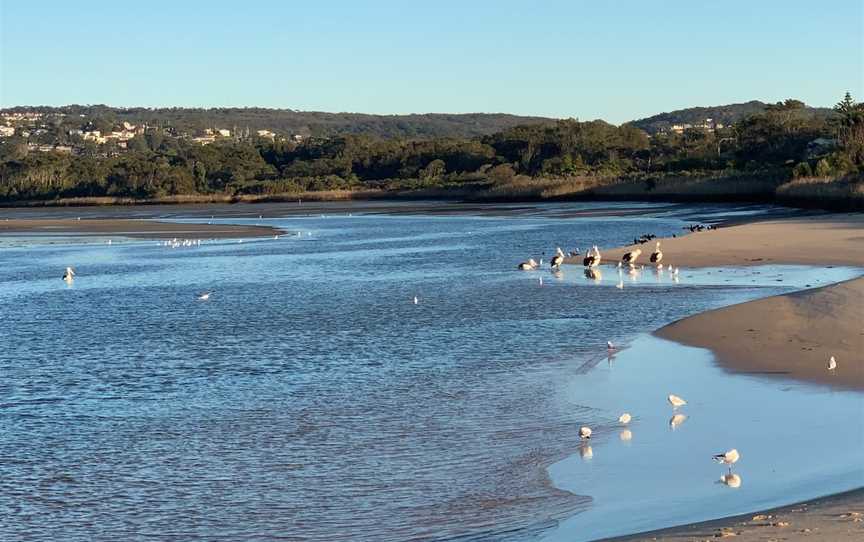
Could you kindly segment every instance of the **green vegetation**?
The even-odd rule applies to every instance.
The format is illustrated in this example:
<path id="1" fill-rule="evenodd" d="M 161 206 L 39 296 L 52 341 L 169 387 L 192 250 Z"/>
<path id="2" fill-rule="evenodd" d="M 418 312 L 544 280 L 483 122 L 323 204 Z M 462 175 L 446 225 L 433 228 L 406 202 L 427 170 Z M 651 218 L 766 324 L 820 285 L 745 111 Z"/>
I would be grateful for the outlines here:
<path id="1" fill-rule="evenodd" d="M 382 191 L 421 191 L 490 199 L 555 198 L 578 196 L 674 198 L 676 194 L 721 199 L 725 196 L 746 199 L 748 194 L 766 200 L 776 195 L 800 200 L 808 194 L 860 198 L 859 181 L 864 170 L 864 107 L 847 95 L 829 115 L 816 114 L 799 101 L 791 100 L 767 106 L 729 126 L 661 132 L 651 136 L 632 124 L 616 126 L 600 121 L 563 120 L 550 123 L 515 126 L 484 136 L 422 139 L 393 139 L 353 134 L 300 139 L 224 138 L 206 146 L 173 134 L 172 130 L 151 126 L 129 140 L 125 151 L 87 141 L 78 154 L 30 151 L 20 136 L 3 139 L 0 148 L 0 201 L 8 203 L 66 198 L 177 198 L 194 195 L 204 198 L 274 197 L 307 192 L 350 190 Z M 846 188 L 832 191 L 823 180 L 844 178 Z M 105 120 L 104 132 L 113 126 Z"/>

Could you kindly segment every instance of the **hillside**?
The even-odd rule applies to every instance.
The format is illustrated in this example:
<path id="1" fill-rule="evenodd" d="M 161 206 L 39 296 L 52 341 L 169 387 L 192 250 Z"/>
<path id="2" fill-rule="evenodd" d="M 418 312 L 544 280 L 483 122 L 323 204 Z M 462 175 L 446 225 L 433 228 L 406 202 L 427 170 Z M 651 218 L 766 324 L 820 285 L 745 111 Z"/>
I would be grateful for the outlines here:
<path id="1" fill-rule="evenodd" d="M 499 132 L 518 125 L 553 122 L 553 119 L 502 114 L 473 113 L 469 114 L 437 114 L 384 115 L 299 111 L 290 109 L 246 108 L 121 108 L 102 105 L 70 105 L 59 107 L 45 107 L 31 106 L 4 109 L 3 112 L 40 112 L 44 114 L 64 114 L 68 118 L 87 120 L 101 119 L 116 125 L 123 122 L 153 126 L 170 126 L 179 132 L 194 132 L 209 128 L 216 128 L 260 130 L 270 130 L 278 133 L 323 136 L 342 134 L 361 134 L 391 139 L 427 139 L 445 137 L 469 138 Z"/>
<path id="2" fill-rule="evenodd" d="M 703 107 L 693 107 L 659 114 L 646 118 L 632 121 L 628 123 L 647 132 L 652 135 L 661 131 L 667 130 L 674 125 L 690 124 L 694 125 L 699 124 L 710 118 L 715 122 L 727 125 L 735 123 L 750 115 L 763 112 L 769 104 L 755 100 L 743 103 Z M 829 108 L 821 108 L 807 107 L 806 111 L 816 117 L 825 118 L 833 111 Z"/>

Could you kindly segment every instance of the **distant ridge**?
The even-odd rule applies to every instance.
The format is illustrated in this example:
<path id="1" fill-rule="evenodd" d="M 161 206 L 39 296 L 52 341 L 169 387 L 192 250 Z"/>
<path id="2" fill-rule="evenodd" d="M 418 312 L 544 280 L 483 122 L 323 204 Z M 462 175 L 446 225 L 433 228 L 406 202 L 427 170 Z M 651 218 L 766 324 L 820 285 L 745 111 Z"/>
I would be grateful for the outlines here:
<path id="1" fill-rule="evenodd" d="M 61 113 L 71 116 L 84 116 L 89 119 L 102 117 L 111 122 L 171 126 L 183 132 L 215 128 L 262 130 L 272 130 L 282 133 L 321 136 L 340 134 L 361 134 L 391 139 L 428 139 L 442 137 L 463 137 L 468 138 L 492 134 L 519 125 L 554 122 L 555 119 L 495 113 L 379 115 L 356 113 L 336 113 L 253 107 L 245 108 L 171 108 L 115 107 L 104 105 L 69 105 L 60 107 L 38 106 L 23 106 L 2 109 L 7 112 L 24 112 Z"/>
<path id="2" fill-rule="evenodd" d="M 662 113 L 649 117 L 629 122 L 628 124 L 639 128 L 652 135 L 668 129 L 677 124 L 698 124 L 710 117 L 715 122 L 727 125 L 735 123 L 750 115 L 763 112 L 769 104 L 756 100 L 742 103 L 703 107 L 695 107 Z M 823 108 L 807 107 L 807 110 L 818 116 L 829 116 L 832 112 L 831 108 Z"/>

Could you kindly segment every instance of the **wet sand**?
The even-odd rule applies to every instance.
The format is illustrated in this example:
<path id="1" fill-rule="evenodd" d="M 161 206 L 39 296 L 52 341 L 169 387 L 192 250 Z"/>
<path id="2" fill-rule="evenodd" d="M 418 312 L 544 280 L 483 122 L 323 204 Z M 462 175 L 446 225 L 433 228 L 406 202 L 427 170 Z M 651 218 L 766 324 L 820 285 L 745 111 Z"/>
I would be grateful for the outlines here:
<path id="1" fill-rule="evenodd" d="M 844 283 L 767 298 L 703 313 L 673 323 L 657 331 L 658 336 L 688 345 L 712 350 L 723 367 L 734 372 L 771 374 L 864 391 L 864 277 Z M 767 264 L 848 265 L 864 267 L 864 214 L 842 214 L 819 217 L 788 219 L 731 226 L 662 240 L 663 262 L 682 267 L 762 265 Z M 608 263 L 617 262 L 623 253 L 637 247 L 631 246 L 602 253 Z M 654 241 L 639 246 L 644 251 L 638 263 L 648 264 L 648 256 L 654 249 Z M 838 368 L 834 371 L 827 371 L 830 356 L 837 358 Z"/>
<path id="2" fill-rule="evenodd" d="M 199 238 L 241 238 L 271 236 L 282 231 L 268 226 L 258 226 L 215 224 L 196 224 L 160 222 L 149 220 L 114 219 L 11 219 L 0 221 L 0 235 L 35 236 L 60 236 L 64 237 L 113 236 L 144 239 Z"/>
<path id="3" fill-rule="evenodd" d="M 729 537 L 741 542 L 786 541 L 839 541 L 864 539 L 864 488 L 849 492 L 757 513 L 722 519 L 612 539 L 620 542 L 645 540 L 660 541 L 693 542 Z"/>
<path id="4" fill-rule="evenodd" d="M 849 389 L 864 390 L 864 277 L 829 286 L 771 297 L 703 313 L 673 323 L 655 332 L 658 336 L 688 345 L 710 349 L 723 367 L 732 372 L 776 375 Z M 683 267 L 760 265 L 765 264 L 851 265 L 864 267 L 864 214 L 847 214 L 752 223 L 706 231 L 670 239 L 662 239 L 663 262 Z M 744 541 L 783 540 L 860 540 L 864 534 L 864 489 L 764 512 L 625 537 L 618 540 L 705 540 L 729 537 Z M 637 247 L 631 246 L 603 253 L 608 262 L 617 262 L 623 253 Z M 642 245 L 641 263 L 647 264 L 654 241 Z M 839 365 L 835 371 L 828 371 L 829 356 L 835 356 Z"/>

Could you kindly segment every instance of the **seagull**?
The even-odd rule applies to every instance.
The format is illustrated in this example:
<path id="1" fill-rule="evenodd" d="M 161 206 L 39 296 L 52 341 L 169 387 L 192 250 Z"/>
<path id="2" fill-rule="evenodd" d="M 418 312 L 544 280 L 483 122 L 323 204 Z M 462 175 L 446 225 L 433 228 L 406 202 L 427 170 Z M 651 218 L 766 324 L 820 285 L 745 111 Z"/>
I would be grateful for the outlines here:
<path id="1" fill-rule="evenodd" d="M 670 394 L 667 399 L 669 403 L 674 407 L 672 408 L 677 408 L 685 405 L 688 403 L 680 397 L 673 394 Z"/>
<path id="2" fill-rule="evenodd" d="M 740 455 L 737 449 L 732 449 L 724 453 L 717 454 L 713 456 L 713 460 L 718 463 L 728 465 L 731 473 L 731 465 L 735 463 L 740 459 Z"/>
<path id="3" fill-rule="evenodd" d="M 607 341 L 607 350 L 615 350 L 617 349 L 615 345 L 611 341 Z"/>
<path id="4" fill-rule="evenodd" d="M 837 363 L 834 356 L 831 356 L 828 363 L 828 371 L 832 371 L 836 370 L 837 366 Z"/>
<path id="5" fill-rule="evenodd" d="M 618 420 L 621 424 L 626 425 L 630 422 L 632 418 L 630 414 L 626 412 L 625 411 L 618 419 Z"/>
<path id="6" fill-rule="evenodd" d="M 579 431 L 579 434 L 580 438 L 586 440 L 591 438 L 592 431 L 590 428 L 586 426 L 582 426 Z"/>
<path id="7" fill-rule="evenodd" d="M 419 305 L 419 300 L 417 296 L 414 296 L 413 299 L 413 304 L 417 305 L 418 303 Z"/>
<path id="8" fill-rule="evenodd" d="M 197 295 L 197 299 L 200 300 L 204 301 L 209 300 L 210 296 L 211 296 L 211 292 L 207 291 L 208 292 L 204 292 Z"/>
<path id="9" fill-rule="evenodd" d="M 68 283 L 70 283 L 74 280 L 75 273 L 72 267 L 67 267 L 63 276 L 62 279 Z"/>

